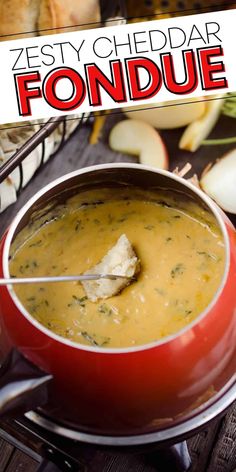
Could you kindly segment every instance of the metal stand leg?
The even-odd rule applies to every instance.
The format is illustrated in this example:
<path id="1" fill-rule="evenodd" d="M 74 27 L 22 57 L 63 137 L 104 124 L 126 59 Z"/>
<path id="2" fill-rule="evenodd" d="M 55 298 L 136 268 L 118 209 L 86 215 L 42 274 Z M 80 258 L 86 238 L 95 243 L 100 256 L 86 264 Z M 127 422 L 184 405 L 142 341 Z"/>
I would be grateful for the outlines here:
<path id="1" fill-rule="evenodd" d="M 148 460 L 151 464 L 157 468 L 158 472 L 165 472 L 169 471 L 176 472 L 186 472 L 190 469 L 191 465 L 191 460 L 188 449 L 186 441 L 175 445 L 168 448 L 164 448 L 148 454 Z"/>

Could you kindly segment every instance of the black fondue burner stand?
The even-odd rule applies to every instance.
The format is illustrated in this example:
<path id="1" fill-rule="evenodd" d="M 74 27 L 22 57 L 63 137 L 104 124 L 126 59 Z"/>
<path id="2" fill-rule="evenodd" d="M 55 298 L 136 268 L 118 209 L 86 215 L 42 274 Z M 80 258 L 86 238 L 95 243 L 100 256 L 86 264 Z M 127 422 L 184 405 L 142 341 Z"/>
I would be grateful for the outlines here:
<path id="1" fill-rule="evenodd" d="M 188 452 L 186 440 L 204 427 L 217 416 L 221 416 L 236 398 L 236 383 L 229 387 L 213 404 L 200 412 L 192 418 L 177 425 L 151 434 L 129 437 L 116 438 L 117 446 L 113 447 L 114 438 L 84 434 L 74 429 L 69 429 L 45 417 L 39 410 L 30 412 L 18 419 L 0 419 L 0 436 L 18 448 L 29 454 L 38 461 L 42 458 L 37 472 L 94 472 L 103 470 L 103 463 L 107 470 L 116 471 L 116 464 L 128 462 L 127 472 L 149 469 L 161 472 L 184 472 L 189 470 L 191 466 L 191 460 Z M 124 460 L 132 454 L 132 460 Z M 101 440 L 106 444 L 100 445 Z M 111 462 L 111 468 L 107 467 Z"/>

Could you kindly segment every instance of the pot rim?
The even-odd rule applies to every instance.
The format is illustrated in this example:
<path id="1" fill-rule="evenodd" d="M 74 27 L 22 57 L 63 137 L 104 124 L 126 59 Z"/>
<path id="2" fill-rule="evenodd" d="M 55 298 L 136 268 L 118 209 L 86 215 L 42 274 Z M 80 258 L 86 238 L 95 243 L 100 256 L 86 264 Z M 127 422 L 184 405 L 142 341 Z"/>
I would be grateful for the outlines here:
<path id="1" fill-rule="evenodd" d="M 63 182 L 68 181 L 72 178 L 85 173 L 89 173 L 97 170 L 118 169 L 137 169 L 151 172 L 163 175 L 177 182 L 195 192 L 208 207 L 216 218 L 223 235 L 225 246 L 225 267 L 221 282 L 213 298 L 209 304 L 193 321 L 183 328 L 175 333 L 153 342 L 133 347 L 121 348 L 105 348 L 93 346 L 87 346 L 67 339 L 54 333 L 36 320 L 25 308 L 17 296 L 12 285 L 7 285 L 6 288 L 9 295 L 20 312 L 34 327 L 53 340 L 66 345 L 72 348 L 102 354 L 120 354 L 135 353 L 141 351 L 145 351 L 168 343 L 172 341 L 176 340 L 182 336 L 186 335 L 186 344 L 192 337 L 192 330 L 210 312 L 222 293 L 224 287 L 228 276 L 230 263 L 230 248 L 229 239 L 225 224 L 221 215 L 221 211 L 214 202 L 202 191 L 186 180 L 169 171 L 139 164 L 125 163 L 113 163 L 111 164 L 103 164 L 90 166 L 71 172 L 60 177 L 45 186 L 40 190 L 22 207 L 13 220 L 8 230 L 3 249 L 3 275 L 6 279 L 10 277 L 9 268 L 9 258 L 11 243 L 18 225 L 25 214 L 37 200 L 53 188 Z"/>

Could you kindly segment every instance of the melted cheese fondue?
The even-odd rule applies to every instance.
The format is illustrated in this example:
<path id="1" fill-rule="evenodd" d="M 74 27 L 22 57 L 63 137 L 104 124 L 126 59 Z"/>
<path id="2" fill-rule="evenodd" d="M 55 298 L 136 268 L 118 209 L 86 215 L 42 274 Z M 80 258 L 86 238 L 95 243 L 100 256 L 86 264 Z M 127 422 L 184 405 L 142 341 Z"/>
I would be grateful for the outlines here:
<path id="1" fill-rule="evenodd" d="M 94 302 L 88 300 L 81 284 L 77 282 L 16 286 L 15 292 L 29 313 L 50 330 L 75 342 L 104 348 L 136 346 L 152 342 L 177 332 L 196 318 L 209 304 L 218 288 L 223 275 L 225 259 L 223 237 L 214 216 L 186 197 L 175 194 L 166 196 L 164 192 L 154 193 L 123 189 L 101 189 L 82 193 L 68 200 L 65 205 L 56 208 L 49 218 L 36 226 L 32 225 L 20 232 L 14 241 L 10 265 L 11 276 L 69 275 L 83 273 L 101 260 L 122 234 L 126 235 L 133 246 L 140 261 L 141 269 L 137 280 L 117 295 L 107 299 Z"/>

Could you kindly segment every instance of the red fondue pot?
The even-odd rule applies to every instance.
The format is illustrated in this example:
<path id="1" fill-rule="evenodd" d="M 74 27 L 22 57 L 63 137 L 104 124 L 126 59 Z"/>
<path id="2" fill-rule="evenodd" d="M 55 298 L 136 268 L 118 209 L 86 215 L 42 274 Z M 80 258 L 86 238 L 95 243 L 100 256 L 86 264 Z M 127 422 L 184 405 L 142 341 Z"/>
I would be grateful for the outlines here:
<path id="1" fill-rule="evenodd" d="M 53 377 L 48 386 L 48 397 L 41 409 L 47 417 L 62 421 L 67 425 L 75 424 L 80 431 L 91 434 L 121 436 L 151 433 L 186 420 L 213 403 L 235 382 L 236 340 L 236 233 L 228 219 L 205 194 L 191 184 L 171 173 L 133 164 L 111 164 L 91 167 L 71 173 L 55 181 L 36 194 L 19 212 L 2 241 L 0 248 L 0 274 L 5 277 L 9 276 L 9 253 L 12 242 L 19 231 L 28 224 L 33 213 L 51 206 L 64 201 L 76 193 L 96 187 L 125 185 L 151 189 L 162 189 L 180 192 L 214 215 L 223 234 L 226 256 L 225 269 L 221 283 L 210 305 L 198 316 L 196 320 L 177 333 L 161 340 L 147 345 L 122 349 L 107 349 L 76 344 L 55 334 L 43 326 L 27 312 L 15 294 L 12 286 L 0 287 L 1 349 L 6 355 L 12 346 L 16 347 L 30 362 Z M 158 254 L 153 253 L 153 257 L 158 258 Z M 47 381 L 50 377 L 44 374 Z"/>

